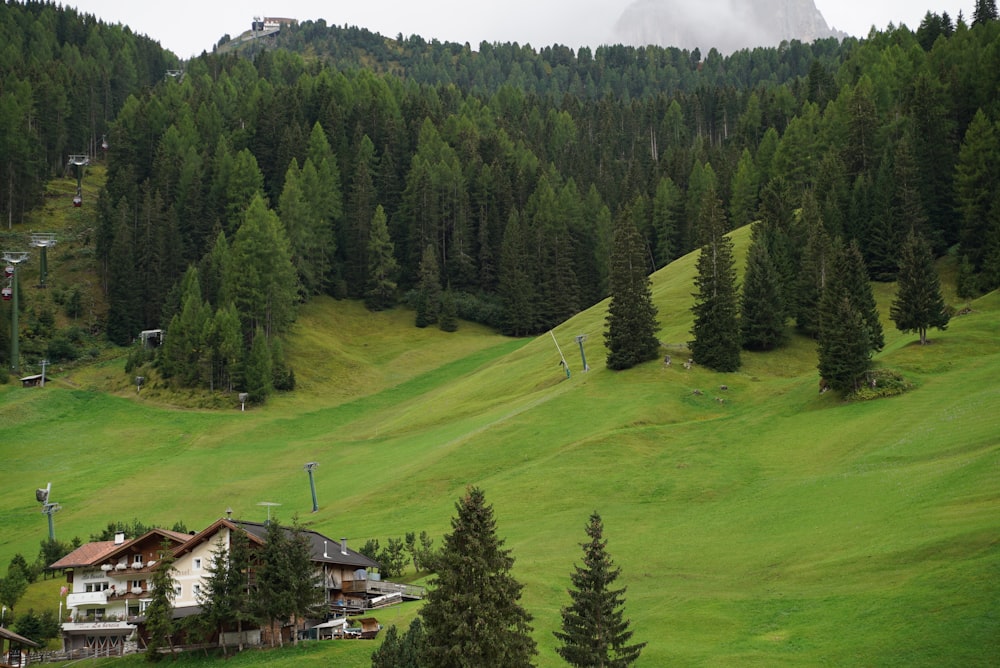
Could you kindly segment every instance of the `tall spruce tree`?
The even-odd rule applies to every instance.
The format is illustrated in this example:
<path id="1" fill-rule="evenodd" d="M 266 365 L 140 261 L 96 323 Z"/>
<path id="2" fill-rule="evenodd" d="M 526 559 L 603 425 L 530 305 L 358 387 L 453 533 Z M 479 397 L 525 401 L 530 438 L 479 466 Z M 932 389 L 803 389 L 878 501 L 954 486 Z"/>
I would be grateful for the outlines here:
<path id="1" fill-rule="evenodd" d="M 752 350 L 771 350 L 782 344 L 786 337 L 785 318 L 781 295 L 780 278 L 771 260 L 767 246 L 761 237 L 755 235 L 749 250 L 740 303 L 740 332 L 743 349 Z"/>
<path id="2" fill-rule="evenodd" d="M 233 619 L 236 612 L 238 597 L 240 596 L 239 581 L 232 578 L 229 554 L 229 549 L 226 544 L 222 533 L 220 533 L 212 550 L 211 557 L 205 570 L 207 576 L 203 579 L 201 590 L 197 598 L 202 610 L 202 618 L 207 627 L 218 631 L 221 638 L 225 626 Z M 223 653 L 226 654 L 226 644 L 222 643 Z"/>
<path id="3" fill-rule="evenodd" d="M 613 243 L 610 270 L 611 299 L 606 320 L 605 343 L 608 350 L 607 367 L 616 370 L 626 369 L 657 357 L 660 343 L 655 335 L 659 327 L 656 317 L 656 309 L 652 302 L 646 257 L 645 246 L 630 212 L 626 211 L 619 219 L 613 234 Z"/>
<path id="4" fill-rule="evenodd" d="M 433 245 L 428 244 L 425 248 L 420 264 L 419 282 L 416 289 L 415 304 L 416 311 L 415 324 L 419 329 L 437 323 L 440 312 L 441 304 L 441 287 L 439 266 L 437 256 Z"/>
<path id="5" fill-rule="evenodd" d="M 830 388 L 845 393 L 856 391 L 870 368 L 872 354 L 883 347 L 883 332 L 867 272 L 857 243 L 853 241 L 845 248 L 841 249 L 834 263 L 834 271 L 820 300 L 818 338 L 818 366 L 821 376 Z"/>
<path id="6" fill-rule="evenodd" d="M 261 622 L 267 624 L 271 631 L 271 646 L 276 636 L 283 647 L 283 636 L 280 631 L 281 623 L 289 619 L 295 611 L 295 579 L 290 558 L 293 548 L 292 542 L 277 519 L 270 519 L 267 525 L 265 542 L 259 554 L 259 566 L 256 576 L 256 613 Z"/>
<path id="7" fill-rule="evenodd" d="M 309 536 L 296 515 L 293 519 L 291 534 L 287 538 L 287 566 L 290 577 L 291 612 L 295 619 L 304 621 L 308 616 L 319 616 L 318 606 L 324 601 L 324 590 L 320 576 L 312 562 Z M 298 641 L 298 632 L 293 635 L 295 645 Z"/>
<path id="8" fill-rule="evenodd" d="M 452 533 L 445 535 L 442 550 L 436 559 L 436 575 L 428 592 L 426 605 L 420 611 L 426 636 L 421 664 L 441 668 L 521 667 L 531 665 L 531 659 L 537 652 L 531 633 L 531 616 L 519 603 L 522 585 L 510 574 L 515 560 L 497 535 L 492 506 L 487 505 L 482 490 L 472 486 L 456 505 L 457 514 L 451 521 Z"/>
<path id="9" fill-rule="evenodd" d="M 173 637 L 174 631 L 173 610 L 176 582 L 173 573 L 174 558 L 169 544 L 165 541 L 161 547 L 161 556 L 154 569 L 151 580 L 152 593 L 150 602 L 145 609 L 146 627 L 149 634 L 149 640 L 146 647 L 146 660 L 152 662 L 156 662 L 162 659 L 162 648 L 169 646 L 172 654 L 174 650 Z"/>
<path id="10" fill-rule="evenodd" d="M 941 293 L 939 277 L 934 266 L 930 245 L 918 234 L 911 231 L 902 248 L 896 296 L 890 308 L 890 316 L 900 332 L 918 332 L 921 346 L 927 344 L 927 331 L 931 326 L 942 330 L 946 329 L 950 318 Z"/>
<path id="11" fill-rule="evenodd" d="M 839 297 L 833 299 L 828 311 L 829 318 L 824 318 L 819 338 L 818 367 L 821 377 L 831 389 L 844 393 L 850 393 L 858 390 L 871 365 L 871 348 L 868 329 L 861 314 L 853 305 L 849 297 L 843 294 Z"/>
<path id="12" fill-rule="evenodd" d="M 869 342 L 872 352 L 882 351 L 884 344 L 884 333 L 870 280 L 868 271 L 857 242 L 853 240 L 843 251 L 835 265 L 835 279 L 832 283 L 833 289 L 839 289 L 850 298 L 852 305 L 860 314 L 869 334 Z"/>
<path id="13" fill-rule="evenodd" d="M 585 530 L 590 540 L 581 544 L 584 553 L 583 566 L 575 566 L 570 578 L 573 586 L 568 592 L 572 601 L 571 605 L 562 609 L 562 631 L 555 631 L 554 635 L 561 642 L 556 651 L 568 664 L 582 668 L 598 667 L 625 668 L 635 663 L 646 643 L 629 644 L 633 635 L 629 620 L 622 615 L 626 588 L 612 588 L 621 573 L 606 551 L 607 542 L 603 537 L 603 523 L 599 514 L 594 511 Z"/>
<path id="14" fill-rule="evenodd" d="M 724 234 L 725 226 L 721 204 L 713 194 L 704 201 L 705 207 L 699 216 L 702 229 L 708 234 L 708 241 L 701 249 L 697 262 L 695 284 L 697 291 L 693 308 L 694 324 L 691 332 L 694 338 L 689 344 L 694 361 L 717 371 L 730 372 L 740 367 L 740 330 L 738 316 L 739 307 L 737 293 L 736 274 L 732 240 Z"/>
<path id="15" fill-rule="evenodd" d="M 795 292 L 794 315 L 797 329 L 804 334 L 815 337 L 818 332 L 818 312 L 820 300 L 833 267 L 834 248 L 821 216 L 818 204 L 811 190 L 807 192 L 802 199 L 801 220 L 807 235 Z"/>
<path id="16" fill-rule="evenodd" d="M 368 271 L 367 288 L 365 292 L 365 306 L 372 311 L 379 311 L 391 308 L 395 303 L 397 285 L 398 265 L 394 256 L 394 247 L 390 238 L 386 214 L 382 205 L 377 205 L 371 222 L 368 249 Z"/>
<path id="17" fill-rule="evenodd" d="M 522 336 L 533 332 L 535 304 L 535 284 L 532 278 L 532 271 L 525 228 L 517 211 L 511 211 L 503 236 L 501 250 L 498 291 L 502 307 L 501 328 L 504 334 L 512 336 Z"/>

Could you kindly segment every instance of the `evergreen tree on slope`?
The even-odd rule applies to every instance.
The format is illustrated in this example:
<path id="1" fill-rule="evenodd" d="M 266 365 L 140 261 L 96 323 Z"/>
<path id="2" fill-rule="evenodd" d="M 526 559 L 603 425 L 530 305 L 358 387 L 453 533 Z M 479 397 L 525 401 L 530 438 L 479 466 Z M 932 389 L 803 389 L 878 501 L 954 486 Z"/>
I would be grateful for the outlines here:
<path id="1" fill-rule="evenodd" d="M 457 515 L 451 520 L 452 533 L 445 536 L 441 552 L 436 559 L 436 576 L 427 595 L 427 602 L 420 612 L 426 635 L 422 664 L 439 668 L 479 668 L 487 666 L 498 668 L 529 666 L 537 651 L 531 635 L 531 616 L 519 603 L 522 585 L 510 575 L 515 560 L 497 536 L 492 506 L 487 505 L 482 490 L 472 486 L 456 505 Z"/>
<path id="2" fill-rule="evenodd" d="M 656 318 L 656 309 L 652 302 L 644 244 L 630 213 L 626 211 L 620 218 L 614 232 L 610 272 L 611 301 L 606 322 L 605 342 L 608 350 L 607 363 L 608 368 L 618 370 L 630 368 L 638 364 L 656 358 L 659 350 L 659 342 L 656 336 L 658 325 Z"/>
<path id="3" fill-rule="evenodd" d="M 721 205 L 713 191 L 703 199 L 703 208 L 699 220 L 699 226 L 708 241 L 701 249 L 696 266 L 694 315 L 694 324 L 691 332 L 694 338 L 689 344 L 694 361 L 717 371 L 728 372 L 734 371 L 740 367 L 740 330 L 738 318 L 738 301 L 732 240 L 725 235 L 725 223 Z"/>
<path id="4" fill-rule="evenodd" d="M 945 330 L 950 319 L 941 293 L 939 279 L 933 263 L 933 257 L 928 243 L 918 234 L 911 232 L 902 248 L 897 294 L 890 308 L 890 316 L 899 331 L 919 333 L 921 346 L 927 344 L 927 330 L 931 327 Z"/>
<path id="5" fill-rule="evenodd" d="M 591 540 L 581 544 L 584 553 L 583 566 L 575 566 L 571 579 L 573 587 L 569 592 L 572 601 L 571 605 L 562 609 L 562 631 L 553 632 L 561 644 L 555 650 L 568 664 L 582 668 L 589 667 L 625 668 L 635 663 L 646 643 L 629 644 L 633 634 L 629 627 L 631 621 L 623 617 L 624 596 L 626 588 L 611 588 L 621 573 L 606 551 L 607 541 L 603 539 L 603 524 L 599 513 L 593 512 L 585 532 Z"/>

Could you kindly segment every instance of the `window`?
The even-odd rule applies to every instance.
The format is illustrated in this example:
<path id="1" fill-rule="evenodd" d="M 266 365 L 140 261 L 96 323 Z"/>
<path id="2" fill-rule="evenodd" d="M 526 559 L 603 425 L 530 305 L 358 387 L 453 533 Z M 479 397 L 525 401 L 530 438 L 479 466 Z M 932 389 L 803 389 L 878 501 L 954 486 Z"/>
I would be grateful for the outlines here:
<path id="1" fill-rule="evenodd" d="M 200 570 L 202 567 L 202 559 L 200 558 L 194 558 L 193 561 L 193 568 L 196 570 Z"/>
<path id="2" fill-rule="evenodd" d="M 142 588 L 142 581 L 138 580 L 134 580 L 132 581 L 131 582 L 131 587 L 134 588 Z"/>
<path id="3" fill-rule="evenodd" d="M 176 585 L 175 588 L 175 596 L 177 597 L 181 597 L 182 595 L 182 586 L 180 585 Z"/>
<path id="4" fill-rule="evenodd" d="M 195 583 L 197 584 L 194 584 L 192 589 L 193 591 L 193 595 L 197 597 L 198 596 L 200 596 L 201 592 L 201 588 L 200 584 Z"/>
<path id="5" fill-rule="evenodd" d="M 133 563 L 142 564 L 143 562 L 142 554 L 135 554 L 133 558 Z"/>

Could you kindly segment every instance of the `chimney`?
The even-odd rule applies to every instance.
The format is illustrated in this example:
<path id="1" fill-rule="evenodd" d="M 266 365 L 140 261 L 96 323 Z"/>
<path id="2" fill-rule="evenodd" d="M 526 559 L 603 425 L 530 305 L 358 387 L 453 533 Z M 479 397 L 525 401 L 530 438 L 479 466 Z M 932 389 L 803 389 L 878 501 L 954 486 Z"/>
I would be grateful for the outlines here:
<path id="1" fill-rule="evenodd" d="M 122 545 L 125 541 L 125 536 L 124 532 L 116 532 L 114 540 L 115 545 Z"/>
<path id="2" fill-rule="evenodd" d="M 324 540 L 324 552 L 323 554 L 324 558 L 329 558 L 327 550 L 328 542 L 329 541 Z"/>
<path id="3" fill-rule="evenodd" d="M 347 545 L 347 539 L 348 538 L 345 537 L 341 538 L 341 553 L 342 555 L 346 555 L 348 554 Z"/>

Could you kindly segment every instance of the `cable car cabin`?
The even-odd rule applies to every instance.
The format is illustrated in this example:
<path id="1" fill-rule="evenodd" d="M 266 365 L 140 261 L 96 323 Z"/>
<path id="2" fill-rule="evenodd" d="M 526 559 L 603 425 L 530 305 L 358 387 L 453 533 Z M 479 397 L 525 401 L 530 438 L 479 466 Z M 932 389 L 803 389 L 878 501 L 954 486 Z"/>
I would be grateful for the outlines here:
<path id="1" fill-rule="evenodd" d="M 12 288 L 8 286 L 2 289 L 2 297 L 3 301 L 11 301 L 12 299 L 13 292 Z"/>
<path id="2" fill-rule="evenodd" d="M 9 278 L 13 277 L 15 269 L 13 265 L 8 265 L 5 267 L 4 274 L 5 278 Z"/>
<path id="3" fill-rule="evenodd" d="M 76 207 L 81 207 L 82 205 L 82 197 L 78 195 L 73 197 L 73 206 Z"/>

